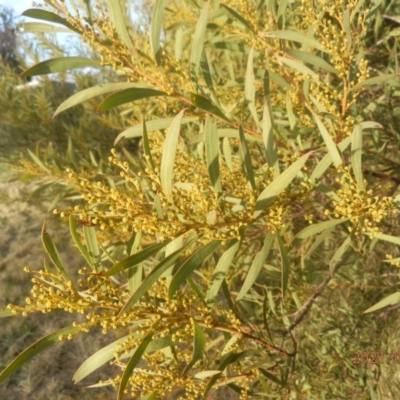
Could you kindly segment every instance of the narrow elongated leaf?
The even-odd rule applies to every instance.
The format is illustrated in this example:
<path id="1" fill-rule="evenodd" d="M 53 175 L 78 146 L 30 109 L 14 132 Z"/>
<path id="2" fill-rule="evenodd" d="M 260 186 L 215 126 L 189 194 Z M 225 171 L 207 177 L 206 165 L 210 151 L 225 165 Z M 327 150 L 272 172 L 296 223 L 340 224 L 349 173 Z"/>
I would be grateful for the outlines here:
<path id="1" fill-rule="evenodd" d="M 162 26 L 162 20 L 165 7 L 166 0 L 156 0 L 153 7 L 153 11 L 151 23 L 151 47 L 157 63 L 159 66 L 161 63 L 160 37 Z"/>
<path id="2" fill-rule="evenodd" d="M 180 286 L 200 264 L 215 251 L 216 251 L 222 242 L 214 240 L 201 247 L 189 256 L 185 260 L 181 265 L 173 277 L 170 284 L 168 292 L 169 298 L 173 297 Z"/>
<path id="3" fill-rule="evenodd" d="M 230 145 L 229 140 L 226 136 L 224 139 L 223 137 L 223 153 L 226 164 L 228 168 L 232 173 L 233 171 L 232 154 L 232 150 Z"/>
<path id="4" fill-rule="evenodd" d="M 364 191 L 364 187 L 362 169 L 362 137 L 363 133 L 362 128 L 359 124 L 355 126 L 352 135 L 351 158 L 351 163 L 353 171 L 358 187 L 360 191 Z"/>
<path id="5" fill-rule="evenodd" d="M 209 1 L 204 6 L 201 12 L 198 20 L 196 26 L 195 32 L 191 49 L 190 59 L 189 60 L 192 73 L 192 80 L 197 81 L 198 77 L 198 73 L 204 42 L 207 25 L 209 6 Z"/>
<path id="6" fill-rule="evenodd" d="M 290 59 L 285 57 L 277 56 L 277 59 L 288 66 L 292 68 L 305 75 L 309 75 L 315 80 L 317 80 L 317 74 L 309 68 L 303 64 L 298 61 Z"/>
<path id="7" fill-rule="evenodd" d="M 277 238 L 278 243 L 281 257 L 281 282 L 282 298 L 284 298 L 287 290 L 289 277 L 290 267 L 290 263 L 289 258 L 287 252 L 287 250 L 279 233 L 277 232 L 276 236 Z"/>
<path id="8" fill-rule="evenodd" d="M 395 244 L 400 245 L 400 238 L 398 237 L 393 236 L 384 234 L 377 234 L 379 235 L 374 235 L 375 238 L 381 240 L 387 241 Z M 368 235 L 370 234 L 365 234 Z"/>
<path id="9" fill-rule="evenodd" d="M 148 161 L 150 165 L 153 170 L 155 169 L 155 164 L 152 157 L 149 140 L 148 135 L 145 118 L 143 116 L 143 125 L 142 123 L 143 129 L 142 128 L 143 136 L 143 148 L 145 156 L 148 158 Z"/>
<path id="10" fill-rule="evenodd" d="M 208 306 L 212 306 L 222 283 L 225 278 L 227 272 L 240 246 L 240 240 L 235 239 L 231 241 L 230 240 L 227 250 L 221 255 L 215 268 L 208 289 L 206 297 L 206 301 Z"/>
<path id="11" fill-rule="evenodd" d="M 115 353 L 118 345 L 122 343 L 131 337 L 138 337 L 138 334 L 131 334 L 123 337 L 113 342 L 95 353 L 87 359 L 81 365 L 75 373 L 72 379 L 73 379 L 74 383 L 78 383 L 93 372 L 110 361 L 115 357 Z M 173 343 L 170 336 L 156 339 L 149 343 L 144 353 L 149 353 L 165 348 L 169 346 Z M 121 355 L 121 359 L 127 358 L 132 356 L 134 352 L 134 349 L 128 354 Z"/>
<path id="12" fill-rule="evenodd" d="M 321 58 L 311 53 L 295 49 L 289 49 L 285 52 L 298 60 L 302 61 L 309 64 L 313 65 L 326 71 L 329 72 L 337 74 L 337 72 L 335 68 L 330 64 Z"/>
<path id="13" fill-rule="evenodd" d="M 163 188 L 165 195 L 170 198 L 172 193 L 172 174 L 174 165 L 176 150 L 178 143 L 179 136 L 181 127 L 181 123 L 183 115 L 186 110 L 182 110 L 174 119 L 168 131 L 164 144 L 160 170 L 160 176 L 161 184 Z"/>
<path id="14" fill-rule="evenodd" d="M 320 43 L 316 40 L 297 31 L 285 30 L 279 30 L 281 31 L 276 31 L 264 32 L 260 34 L 260 36 L 273 38 L 277 38 L 296 42 L 313 47 L 318 50 L 325 52 L 327 52 Z"/>
<path id="15" fill-rule="evenodd" d="M 102 273 L 103 276 L 111 276 L 116 274 L 124 270 L 131 268 L 136 265 L 146 260 L 154 254 L 166 246 L 172 239 L 168 239 L 161 243 L 156 244 L 149 246 L 135 254 L 128 257 L 115 264 L 112 268 Z"/>
<path id="16" fill-rule="evenodd" d="M 96 272 L 101 272 L 103 269 L 103 265 L 102 267 L 100 252 L 97 240 L 96 231 L 94 227 L 90 226 L 91 227 L 85 226 L 83 228 L 87 247 L 89 255 L 92 261 L 91 265 L 93 266 Z"/>
<path id="17" fill-rule="evenodd" d="M 385 307 L 389 305 L 395 305 L 399 303 L 400 303 L 400 292 L 396 292 L 388 296 L 377 303 L 373 306 L 364 311 L 363 314 L 372 312 L 380 309 Z"/>
<path id="18" fill-rule="evenodd" d="M 294 238 L 291 244 L 290 248 L 294 248 L 298 246 L 302 241 L 323 231 L 327 229 L 335 226 L 347 221 L 349 219 L 333 219 L 326 221 L 320 222 L 307 227 L 298 233 Z"/>
<path id="19" fill-rule="evenodd" d="M 252 164 L 249 150 L 247 144 L 242 125 L 239 126 L 240 149 L 244 161 L 244 165 L 247 176 L 253 190 L 255 190 L 256 186 L 253 167 Z"/>
<path id="20" fill-rule="evenodd" d="M 60 113 L 72 107 L 92 98 L 115 91 L 133 88 L 140 88 L 144 89 L 149 88 L 140 84 L 134 83 L 125 82 L 121 83 L 109 83 L 103 84 L 86 89 L 79 92 L 73 95 L 66 100 L 58 107 L 53 116 L 53 118 Z"/>
<path id="21" fill-rule="evenodd" d="M 135 50 L 131 39 L 126 25 L 125 18 L 121 5 L 120 0 L 107 0 L 108 7 L 110 14 L 111 20 L 114 26 L 119 37 L 129 50 Z"/>
<path id="22" fill-rule="evenodd" d="M 268 205 L 272 203 L 275 199 L 293 180 L 297 175 L 306 162 L 309 157 L 311 153 L 307 153 L 300 158 L 284 171 L 269 185 L 263 190 L 257 199 L 254 213 L 253 218 L 257 218 Z"/>
<path id="23" fill-rule="evenodd" d="M 117 106 L 138 100 L 150 97 L 159 96 L 167 96 L 167 93 L 151 88 L 137 88 L 133 89 L 126 89 L 110 95 L 99 105 L 98 110 L 103 111 L 108 110 Z"/>
<path id="24" fill-rule="evenodd" d="M 121 400 L 123 396 L 125 388 L 131 376 L 133 371 L 136 366 L 140 361 L 147 347 L 151 341 L 154 333 L 153 331 L 150 331 L 144 338 L 127 364 L 123 373 L 118 390 L 117 400 Z"/>
<path id="25" fill-rule="evenodd" d="M 28 149 L 28 153 L 34 162 L 43 170 L 48 173 L 51 173 L 50 169 L 46 167 L 40 159 L 32 152 Z"/>
<path id="26" fill-rule="evenodd" d="M 330 273 L 333 274 L 335 267 L 349 247 L 351 243 L 353 236 L 351 233 L 337 250 L 333 256 L 330 262 Z"/>
<path id="27" fill-rule="evenodd" d="M 62 261 L 59 253 L 55 245 L 50 236 L 46 231 L 46 223 L 44 223 L 42 228 L 41 237 L 43 245 L 47 253 L 55 266 L 61 274 L 65 281 L 71 281 L 66 271 L 66 269 Z"/>
<path id="28" fill-rule="evenodd" d="M 386 74 L 388 75 L 383 75 L 376 77 L 370 78 L 366 80 L 361 82 L 350 88 L 350 91 L 355 91 L 367 86 L 378 85 L 386 82 L 392 80 L 396 79 L 398 80 L 400 76 L 400 74 Z"/>
<path id="29" fill-rule="evenodd" d="M 217 132 L 216 125 L 207 114 L 206 118 L 204 134 L 206 155 L 208 170 L 211 182 L 216 193 L 221 193 L 222 189 L 220 177 L 219 158 L 219 141 Z"/>
<path id="30" fill-rule="evenodd" d="M 32 18 L 60 24 L 75 32 L 80 34 L 81 32 L 77 29 L 64 18 L 54 13 L 42 9 L 36 9 L 38 8 L 33 9 L 29 9 L 25 11 L 20 15 Z"/>
<path id="31" fill-rule="evenodd" d="M 75 384 L 79 382 L 90 374 L 94 371 L 114 358 L 114 354 L 117 348 L 117 345 L 122 343 L 132 335 L 127 335 L 113 342 L 95 353 L 87 359 L 85 361 L 78 369 L 75 373 L 72 379 Z"/>
<path id="32" fill-rule="evenodd" d="M 25 33 L 46 32 L 55 32 L 76 33 L 69 29 L 49 24 L 36 22 L 25 22 L 27 23 L 22 23 L 17 26 Z"/>
<path id="33" fill-rule="evenodd" d="M 330 155 L 336 168 L 340 166 L 343 162 L 339 152 L 331 136 L 322 122 L 317 115 L 313 112 L 312 113 L 314 118 L 316 122 L 322 137 L 324 141 Z"/>
<path id="34" fill-rule="evenodd" d="M 123 138 L 129 139 L 136 137 L 141 137 L 143 133 L 143 124 L 138 124 L 132 127 L 131 127 L 120 133 L 114 141 L 114 146 Z M 161 119 L 146 121 L 147 132 L 152 132 L 170 127 L 172 122 L 174 121 L 174 118 L 164 118 L 166 119 Z M 183 125 L 197 120 L 197 118 L 193 117 L 186 117 L 181 119 L 181 125 Z"/>
<path id="35" fill-rule="evenodd" d="M 184 370 L 182 374 L 185 375 L 195 364 L 198 360 L 202 359 L 205 340 L 204 334 L 200 326 L 194 321 L 194 336 L 193 351 L 193 355 L 191 360 Z"/>
<path id="36" fill-rule="evenodd" d="M 269 233 L 266 237 L 264 241 L 263 247 L 261 249 L 256 255 L 248 272 L 245 280 L 238 295 L 237 296 L 236 301 L 241 300 L 247 293 L 255 282 L 259 275 L 263 264 L 268 256 L 270 250 L 274 240 L 275 236 L 273 233 Z"/>
<path id="37" fill-rule="evenodd" d="M 252 48 L 249 54 L 245 78 L 245 97 L 247 101 L 247 104 L 253 118 L 257 125 L 260 126 L 260 123 L 258 117 L 257 111 L 255 105 L 255 85 L 254 68 L 253 64 L 254 52 L 254 48 Z"/>
<path id="38" fill-rule="evenodd" d="M 137 289 L 135 293 L 133 293 L 119 313 L 119 316 L 130 310 L 140 299 L 149 289 L 163 274 L 167 270 L 172 267 L 179 258 L 182 253 L 192 244 L 194 240 L 191 240 L 182 247 L 171 254 L 167 257 L 152 270 L 146 278 L 142 281 L 140 285 Z"/>
<path id="39" fill-rule="evenodd" d="M 304 260 L 307 260 L 311 255 L 326 238 L 331 234 L 334 229 L 334 227 L 330 227 L 323 231 L 314 242 L 307 251 L 307 252 L 304 256 Z"/>
<path id="40" fill-rule="evenodd" d="M 231 364 L 239 361 L 244 358 L 250 357 L 258 352 L 255 350 L 248 350 L 237 353 L 232 352 L 232 351 L 225 354 L 221 357 L 218 369 L 221 373 Z M 203 400 L 206 400 L 209 392 L 214 385 L 218 378 L 222 374 L 214 374 L 208 383 L 205 390 L 203 394 Z"/>
<path id="41" fill-rule="evenodd" d="M 43 75 L 71 70 L 88 67 L 101 67 L 100 62 L 96 60 L 94 60 L 87 58 L 75 56 L 69 57 L 62 57 L 50 59 L 36 64 L 23 72 L 20 76 L 25 77 Z"/>
<path id="42" fill-rule="evenodd" d="M 221 4 L 221 6 L 227 10 L 229 14 L 233 16 L 234 18 L 240 22 L 249 30 L 254 32 L 254 30 L 251 24 L 247 22 L 243 16 L 238 13 L 233 9 L 224 4 Z"/>
<path id="43" fill-rule="evenodd" d="M 9 364 L 6 367 L 0 374 L 0 381 L 2 381 L 15 372 L 20 368 L 28 361 L 35 356 L 47 348 L 60 341 L 60 336 L 65 336 L 69 334 L 73 334 L 79 331 L 81 328 L 71 326 L 59 330 L 48 335 L 44 337 L 37 341 L 27 348 L 21 353 Z"/>
<path id="44" fill-rule="evenodd" d="M 92 266 L 93 269 L 95 269 L 94 265 L 87 249 L 83 244 L 81 240 L 77 231 L 77 229 L 75 219 L 73 215 L 69 215 L 69 226 L 71 235 L 76 245 L 81 253 L 88 263 L 88 264 Z"/>
<path id="45" fill-rule="evenodd" d="M 273 131 L 272 113 L 269 96 L 266 96 L 266 102 L 264 106 L 263 116 L 262 133 L 263 140 L 266 151 L 267 159 L 268 166 L 275 169 L 277 176 L 280 172 L 278 159 L 275 139 Z"/>
<path id="46" fill-rule="evenodd" d="M 333 160 L 330 153 L 327 153 L 322 159 L 315 168 L 312 174 L 311 175 L 310 180 L 316 180 L 320 178 L 329 167 L 332 164 Z M 352 138 L 353 137 L 349 136 L 341 142 L 338 146 L 339 150 L 343 152 L 348 146 L 351 142 Z"/>
<path id="47" fill-rule="evenodd" d="M 225 121 L 226 121 L 230 122 L 229 118 L 216 106 L 207 98 L 201 95 L 196 95 L 198 94 L 191 93 L 190 96 L 191 100 L 194 105 L 200 109 L 209 113 Z"/>

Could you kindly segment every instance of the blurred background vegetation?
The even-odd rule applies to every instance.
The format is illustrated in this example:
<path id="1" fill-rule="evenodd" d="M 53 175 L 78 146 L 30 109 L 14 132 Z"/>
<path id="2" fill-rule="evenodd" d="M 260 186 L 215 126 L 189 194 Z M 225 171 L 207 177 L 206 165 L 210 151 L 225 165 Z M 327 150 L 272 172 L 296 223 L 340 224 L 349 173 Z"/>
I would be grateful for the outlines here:
<path id="1" fill-rule="evenodd" d="M 26 60 L 39 61 L 44 53 L 55 57 L 64 54 L 65 49 L 52 36 L 42 35 L 39 41 L 16 36 L 15 18 L 10 10 L 2 8 L 0 12 L 1 25 L 0 42 L 1 55 L 0 73 L 0 306 L 18 302 L 30 291 L 29 275 L 23 273 L 23 267 L 41 268 L 43 256 L 40 238 L 41 221 L 53 219 L 50 211 L 59 203 L 67 204 L 75 199 L 76 191 L 61 179 L 61 173 L 67 166 L 94 179 L 105 179 L 115 171 L 105 160 L 117 134 L 138 120 L 114 111 L 97 113 L 98 98 L 51 118 L 59 104 L 73 93 L 101 82 L 115 82 L 118 78 L 112 70 L 86 71 L 41 78 L 35 85 L 17 76 L 26 66 Z M 355 353 L 365 351 L 400 352 L 398 305 L 372 314 L 362 314 L 370 305 L 399 289 L 398 270 L 383 261 L 387 254 L 400 255 L 397 246 L 373 241 L 374 252 L 362 255 L 358 253 L 338 275 L 334 283 L 327 288 L 313 307 L 312 311 L 297 332 L 302 350 L 303 377 L 310 385 L 310 399 L 400 399 L 400 364 L 354 364 Z M 83 385 L 73 385 L 71 378 L 81 361 L 107 343 L 100 333 L 96 341 L 82 335 L 74 340 L 74 344 L 63 342 L 32 361 L 0 386 L 0 399 L 102 399 L 112 398 L 112 390 L 83 391 Z M 386 166 L 384 171 L 363 171 L 391 184 L 394 191 L 400 183 L 400 84 L 374 87 L 360 98 L 356 107 L 365 119 L 381 122 L 385 129 L 375 139 L 377 148 L 386 143 L 385 151 L 380 156 Z M 395 0 L 383 0 L 370 3 L 377 8 L 366 42 L 371 67 L 378 73 L 399 73 L 400 3 Z M 0 368 L 4 366 L 36 339 L 67 324 L 65 314 L 52 314 L 39 319 L 35 316 L 3 319 L 0 331 Z M 319 264 L 326 265 L 316 252 L 306 270 L 296 269 L 291 278 L 305 294 L 312 294 L 327 272 Z M 69 233 L 57 219 L 52 221 L 56 243 L 63 243 L 62 257 L 77 270 L 83 262 L 70 243 Z M 145 24 L 149 18 L 148 7 L 135 14 L 138 24 Z M 134 155 L 138 147 L 134 143 L 122 143 L 120 151 Z M 323 244 L 326 250 L 337 248 L 341 238 L 332 237 Z M 389 223 L 391 235 L 400 235 L 399 222 L 393 218 Z M 88 50 L 71 41 L 69 45 L 79 54 L 86 54 Z M 96 378 L 107 377 L 107 371 L 102 370 Z M 364 156 L 366 160 L 376 158 L 376 153 Z"/>

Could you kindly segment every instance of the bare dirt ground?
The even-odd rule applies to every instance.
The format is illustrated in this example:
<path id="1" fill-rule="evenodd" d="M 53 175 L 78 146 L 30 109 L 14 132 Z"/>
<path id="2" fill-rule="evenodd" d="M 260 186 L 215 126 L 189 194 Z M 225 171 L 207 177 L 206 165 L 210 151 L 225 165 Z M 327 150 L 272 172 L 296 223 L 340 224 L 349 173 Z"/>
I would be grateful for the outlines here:
<path id="1" fill-rule="evenodd" d="M 41 269 L 45 255 L 41 242 L 40 233 L 44 219 L 51 217 L 49 213 L 22 200 L 27 194 L 23 184 L 19 182 L 8 183 L 4 171 L 0 177 L 0 309 L 4 309 L 10 303 L 24 305 L 26 297 L 30 294 L 31 276 L 23 271 L 24 266 L 29 266 L 33 269 Z M 0 400 L 32 400 L 113 399 L 115 391 L 104 389 L 85 389 L 86 385 L 97 383 L 93 379 L 83 384 L 74 385 L 72 378 L 75 371 L 86 358 L 111 341 L 99 333 L 94 342 L 92 337 L 81 335 L 72 342 L 62 342 L 45 351 L 31 360 L 19 371 L 0 383 Z M 72 323 L 74 317 L 63 312 L 58 312 L 45 315 L 32 314 L 27 317 L 16 316 L 0 320 L 0 369 L 2 369 L 23 350 L 40 338 Z M 82 264 L 82 258 L 73 247 L 66 227 L 60 229 L 60 221 L 50 220 L 48 224 L 48 230 L 54 241 L 58 244 L 61 256 L 67 266 L 78 269 Z M 51 229 L 55 224 L 57 229 Z"/>

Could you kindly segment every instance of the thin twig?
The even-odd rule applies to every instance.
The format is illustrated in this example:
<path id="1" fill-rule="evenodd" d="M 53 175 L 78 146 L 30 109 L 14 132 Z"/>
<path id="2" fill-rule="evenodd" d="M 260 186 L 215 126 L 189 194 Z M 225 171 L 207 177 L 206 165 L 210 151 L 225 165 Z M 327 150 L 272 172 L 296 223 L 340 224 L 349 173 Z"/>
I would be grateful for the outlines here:
<path id="1" fill-rule="evenodd" d="M 295 318 L 291 325 L 282 333 L 284 337 L 300 324 L 300 323 L 307 314 L 312 306 L 316 300 L 322 293 L 328 284 L 333 278 L 339 269 L 344 265 L 348 258 L 344 258 L 336 266 L 332 273 L 329 273 L 313 294 L 306 302 L 298 311 L 299 315 Z"/>

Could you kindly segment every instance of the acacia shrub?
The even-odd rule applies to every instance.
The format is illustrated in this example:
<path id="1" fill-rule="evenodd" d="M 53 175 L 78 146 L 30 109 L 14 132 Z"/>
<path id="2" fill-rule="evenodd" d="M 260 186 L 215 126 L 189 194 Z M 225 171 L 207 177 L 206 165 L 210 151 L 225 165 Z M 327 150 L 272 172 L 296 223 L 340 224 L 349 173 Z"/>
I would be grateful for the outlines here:
<path id="1" fill-rule="evenodd" d="M 192 2 L 155 1 L 150 26 L 127 25 L 121 3 L 113 1 L 78 11 L 61 2 L 49 0 L 50 10 L 27 10 L 26 15 L 57 23 L 79 34 L 100 58 L 100 62 L 86 58 L 53 59 L 25 70 L 27 76 L 97 65 L 110 66 L 125 77 L 127 81 L 96 86 L 69 98 L 58 107 L 56 115 L 88 99 L 107 94 L 97 109 L 103 112 L 121 106 L 121 116 L 133 124 L 116 137 L 115 143 L 141 136 L 143 149 L 137 156 L 113 149 L 107 161 L 116 173 L 101 181 L 69 166 L 63 178 L 81 197 L 79 203 L 54 212 L 68 219 L 71 235 L 88 266 L 80 269 L 81 280 L 73 282 L 45 227 L 42 233 L 43 244 L 53 264 L 40 271 L 25 270 L 34 275 L 34 285 L 26 306 L 10 305 L 3 315 L 61 310 L 86 316 L 44 338 L 9 364 L 0 375 L 4 380 L 21 364 L 47 346 L 100 326 L 105 334 L 116 331 L 122 337 L 86 360 L 73 377 L 77 383 L 109 361 L 121 369 L 121 373 L 97 385 L 117 385 L 117 398 L 180 396 L 190 399 L 205 398 L 222 385 L 242 399 L 259 397 L 314 398 L 366 398 L 383 390 L 378 379 L 385 359 L 383 320 L 368 313 L 399 302 L 391 273 L 397 264 L 397 178 L 393 173 L 398 142 L 392 131 L 370 117 L 376 94 L 372 89 L 383 83 L 394 94 L 398 85 L 395 64 L 389 64 L 386 73 L 373 75 L 366 47 L 370 27 L 379 24 L 378 17 L 389 4 L 332 1 L 283 3 L 258 1 Z M 382 359 L 373 370 L 356 356 L 373 348 Z M 389 313 L 383 319 L 389 325 L 394 315 Z"/>

